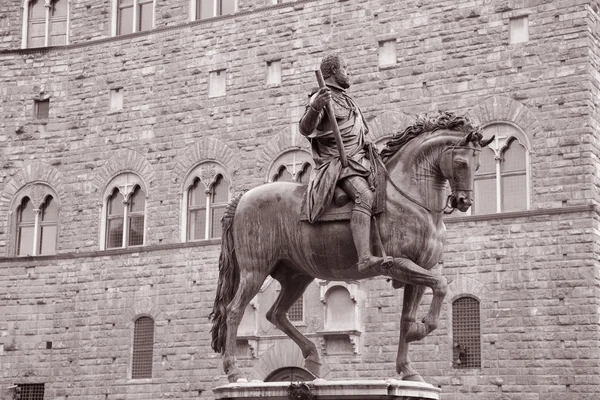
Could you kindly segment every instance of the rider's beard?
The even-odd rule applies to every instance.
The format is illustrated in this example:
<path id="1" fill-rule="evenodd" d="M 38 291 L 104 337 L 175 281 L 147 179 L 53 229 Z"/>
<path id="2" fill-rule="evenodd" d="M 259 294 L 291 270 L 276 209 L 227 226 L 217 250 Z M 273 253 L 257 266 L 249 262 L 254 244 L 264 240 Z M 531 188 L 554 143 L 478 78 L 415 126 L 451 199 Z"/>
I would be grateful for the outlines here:
<path id="1" fill-rule="evenodd" d="M 348 89 L 350 87 L 350 83 L 349 78 L 347 75 L 345 76 L 338 72 L 336 72 L 335 76 L 335 80 L 338 85 L 342 88 L 344 89 Z"/>

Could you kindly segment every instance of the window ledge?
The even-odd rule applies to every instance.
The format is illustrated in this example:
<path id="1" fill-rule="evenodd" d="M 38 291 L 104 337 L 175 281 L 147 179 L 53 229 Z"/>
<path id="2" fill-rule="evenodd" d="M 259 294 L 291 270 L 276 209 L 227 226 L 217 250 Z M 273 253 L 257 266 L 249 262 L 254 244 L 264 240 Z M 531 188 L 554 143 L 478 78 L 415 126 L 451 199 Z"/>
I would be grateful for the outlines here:
<path id="1" fill-rule="evenodd" d="M 143 253 L 166 250 L 217 245 L 221 245 L 221 238 L 218 239 L 210 239 L 198 241 L 177 243 L 149 245 L 134 247 L 82 252 L 71 252 L 52 255 L 28 256 L 20 256 L 0 257 L 0 263 L 15 262 L 25 262 L 51 260 L 76 259 L 129 254 L 136 253 Z"/>
<path id="2" fill-rule="evenodd" d="M 585 212 L 598 212 L 597 207 L 593 204 L 587 204 L 589 205 L 572 206 L 557 208 L 542 209 L 507 212 L 465 216 L 449 216 L 445 218 L 445 222 L 448 223 L 471 222 L 521 218 L 540 216 L 553 215 L 567 214 Z"/>

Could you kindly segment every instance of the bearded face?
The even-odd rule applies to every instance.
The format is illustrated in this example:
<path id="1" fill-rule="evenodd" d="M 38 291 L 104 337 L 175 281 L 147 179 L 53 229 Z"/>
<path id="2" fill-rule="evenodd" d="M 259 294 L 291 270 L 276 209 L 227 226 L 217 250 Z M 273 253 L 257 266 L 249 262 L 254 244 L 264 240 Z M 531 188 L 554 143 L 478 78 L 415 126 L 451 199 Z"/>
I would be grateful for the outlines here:
<path id="1" fill-rule="evenodd" d="M 350 80 L 346 61 L 342 57 L 339 61 L 339 66 L 335 69 L 335 73 L 334 77 L 336 82 L 341 88 L 346 89 L 350 88 Z"/>
<path id="2" fill-rule="evenodd" d="M 344 69 L 341 68 L 336 70 L 335 76 L 335 80 L 338 85 L 342 88 L 347 90 L 350 86 L 350 80 L 348 75 L 347 74 Z"/>

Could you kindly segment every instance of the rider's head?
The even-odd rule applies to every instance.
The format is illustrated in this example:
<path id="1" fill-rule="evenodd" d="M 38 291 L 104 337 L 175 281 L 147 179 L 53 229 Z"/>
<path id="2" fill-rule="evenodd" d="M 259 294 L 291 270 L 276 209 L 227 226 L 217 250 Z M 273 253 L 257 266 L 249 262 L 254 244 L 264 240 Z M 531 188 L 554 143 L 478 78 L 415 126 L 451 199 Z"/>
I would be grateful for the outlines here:
<path id="1" fill-rule="evenodd" d="M 341 87 L 345 89 L 350 87 L 349 73 L 346 61 L 343 56 L 339 53 L 332 53 L 325 56 L 322 60 L 320 67 L 324 80 L 333 76 L 337 84 Z"/>

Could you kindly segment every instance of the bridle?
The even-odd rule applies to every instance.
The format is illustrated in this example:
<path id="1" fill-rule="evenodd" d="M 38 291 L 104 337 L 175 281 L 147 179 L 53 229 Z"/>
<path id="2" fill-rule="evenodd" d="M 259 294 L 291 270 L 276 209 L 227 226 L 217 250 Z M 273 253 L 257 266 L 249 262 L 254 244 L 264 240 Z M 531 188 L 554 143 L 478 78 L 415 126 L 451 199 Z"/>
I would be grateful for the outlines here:
<path id="1" fill-rule="evenodd" d="M 404 191 L 394 182 L 383 162 L 381 162 L 386 178 L 391 184 L 394 189 L 407 199 L 417 205 L 429 212 L 439 213 L 444 212 L 444 214 L 451 214 L 455 211 L 456 207 L 453 203 L 454 196 L 456 191 L 461 191 L 468 192 L 470 195 L 474 189 L 454 188 L 452 189 L 452 193 L 448 195 L 445 206 L 440 209 L 432 209 L 427 206 Z M 462 146 L 454 145 L 443 150 L 442 154 L 448 151 L 452 152 L 451 157 L 452 161 L 454 158 L 454 151 L 458 148 L 465 148 Z M 454 168 L 451 168 L 451 175 L 448 180 L 454 183 Z M 481 152 L 481 149 L 471 148 L 474 151 Z M 450 211 L 446 210 L 450 207 Z"/>

